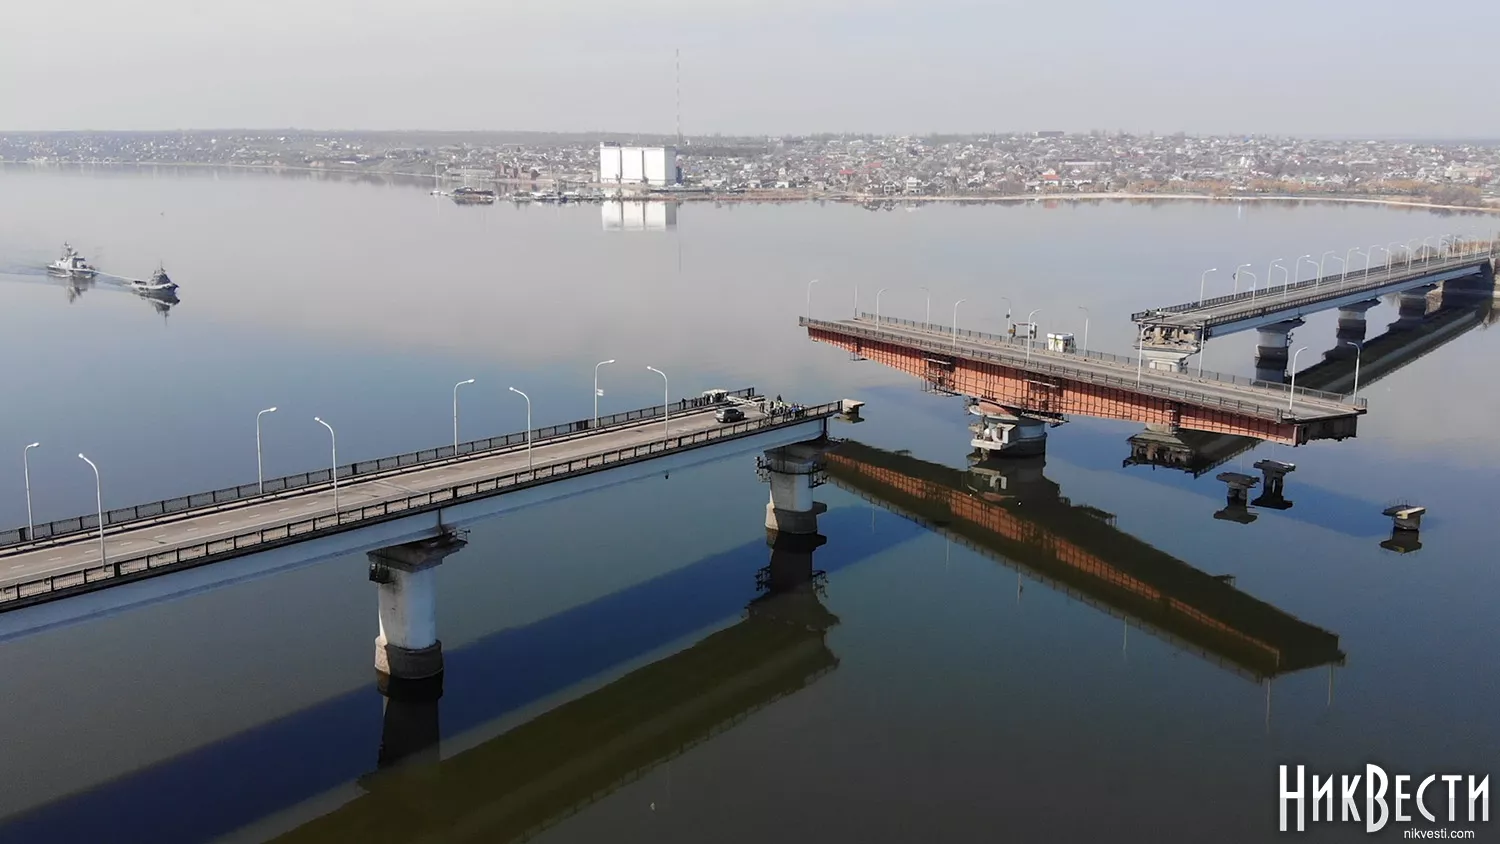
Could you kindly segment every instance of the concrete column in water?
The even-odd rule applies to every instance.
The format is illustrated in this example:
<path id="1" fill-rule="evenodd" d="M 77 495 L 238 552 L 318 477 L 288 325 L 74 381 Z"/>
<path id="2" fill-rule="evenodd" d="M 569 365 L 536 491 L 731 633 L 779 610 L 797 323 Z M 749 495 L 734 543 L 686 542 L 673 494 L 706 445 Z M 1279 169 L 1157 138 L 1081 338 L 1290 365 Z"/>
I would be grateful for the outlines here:
<path id="1" fill-rule="evenodd" d="M 988 456 L 1027 457 L 1045 454 L 1047 435 L 1047 422 L 1007 408 L 975 405 L 969 408 L 970 413 L 980 417 L 980 421 L 970 425 L 972 447 Z"/>
<path id="2" fill-rule="evenodd" d="M 1257 368 L 1269 368 L 1278 367 L 1284 370 L 1288 357 L 1288 350 L 1291 340 L 1291 332 L 1306 323 L 1300 318 L 1296 318 L 1259 327 L 1256 354 Z"/>
<path id="3" fill-rule="evenodd" d="M 817 534 L 817 515 L 827 510 L 826 505 L 813 500 L 812 490 L 823 482 L 822 445 L 815 443 L 800 443 L 768 450 L 756 463 L 761 476 L 770 483 L 770 499 L 766 508 L 766 528 L 771 531 L 793 534 Z"/>
<path id="4" fill-rule="evenodd" d="M 1282 510 L 1290 509 L 1294 503 L 1284 498 L 1284 480 L 1287 473 L 1295 471 L 1297 465 L 1287 462 L 1267 458 L 1254 463 L 1254 468 L 1261 470 L 1264 482 L 1261 495 L 1253 502 L 1256 506 Z"/>
<path id="5" fill-rule="evenodd" d="M 370 579 L 377 584 L 379 631 L 376 641 L 375 666 L 380 674 L 395 680 L 422 680 L 440 676 L 443 670 L 442 652 L 436 629 L 435 582 L 436 569 L 446 557 L 465 546 L 468 541 L 450 532 L 440 537 L 369 551 Z"/>
<path id="6" fill-rule="evenodd" d="M 1400 292 L 1398 300 L 1398 319 L 1388 327 L 1387 331 L 1396 331 L 1409 329 L 1418 325 L 1423 321 L 1429 310 L 1429 295 L 1437 288 L 1437 284 L 1427 284 Z"/>
<path id="7" fill-rule="evenodd" d="M 1373 299 L 1341 306 L 1338 311 L 1337 329 L 1336 336 L 1339 342 L 1336 352 L 1341 356 L 1346 353 L 1352 356 L 1355 349 L 1342 345 L 1346 342 L 1363 342 L 1367 332 L 1366 312 L 1380 303 Z"/>

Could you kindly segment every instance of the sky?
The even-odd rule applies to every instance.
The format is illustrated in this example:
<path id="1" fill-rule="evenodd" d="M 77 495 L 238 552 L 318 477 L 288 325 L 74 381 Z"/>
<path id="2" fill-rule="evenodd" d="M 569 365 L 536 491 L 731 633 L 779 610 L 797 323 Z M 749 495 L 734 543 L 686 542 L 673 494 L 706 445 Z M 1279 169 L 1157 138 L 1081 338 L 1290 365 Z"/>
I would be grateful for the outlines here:
<path id="1" fill-rule="evenodd" d="M 1489 0 L 1268 0 L 1231 4 L 1183 0 L 905 0 L 212 0 L 16 0 L 0 18 L 0 130 L 259 128 L 674 132 L 675 119 L 674 50 L 681 53 L 682 131 L 693 135 L 834 132 L 920 133 L 1058 130 L 1452 138 L 1500 138 L 1500 109 L 1493 108 L 1493 83 L 1500 71 L 1500 4 Z"/>

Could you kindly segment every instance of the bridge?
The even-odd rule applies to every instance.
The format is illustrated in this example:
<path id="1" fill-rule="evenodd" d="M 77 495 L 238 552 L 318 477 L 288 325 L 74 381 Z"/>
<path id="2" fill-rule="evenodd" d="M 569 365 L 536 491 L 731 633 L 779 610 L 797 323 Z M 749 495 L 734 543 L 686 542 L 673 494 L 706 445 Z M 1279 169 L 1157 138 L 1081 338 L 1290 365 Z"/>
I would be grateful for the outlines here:
<path id="1" fill-rule="evenodd" d="M 1312 278 L 1257 289 L 1253 283 L 1246 291 L 1131 314 L 1138 327 L 1140 352 L 1154 368 L 1180 370 L 1187 358 L 1200 352 L 1208 339 L 1251 329 L 1259 329 L 1258 359 L 1284 370 L 1289 331 L 1300 325 L 1302 316 L 1333 308 L 1341 308 L 1341 319 L 1358 318 L 1383 295 L 1431 290 L 1436 285 L 1494 289 L 1494 264 L 1500 256 L 1500 241 L 1453 241 L 1439 248 L 1406 253 L 1406 261 L 1393 260 L 1388 252 L 1386 264 Z"/>
<path id="2" fill-rule="evenodd" d="M 859 313 L 854 319 L 831 321 L 799 318 L 811 339 L 847 350 L 855 360 L 870 359 L 915 376 L 934 391 L 968 396 L 978 401 L 975 411 L 985 418 L 975 446 L 998 452 L 1034 453 L 1045 445 L 1045 426 L 1072 414 L 1171 426 L 1176 428 L 1250 437 L 1294 445 L 1320 439 L 1340 439 L 1355 435 L 1357 417 L 1365 412 L 1365 401 L 1333 393 L 1227 375 L 1154 370 L 1133 359 L 1098 352 L 1055 351 L 1029 340 Z"/>
<path id="3" fill-rule="evenodd" d="M 0 552 L 0 611 L 13 610 L 299 543 L 324 541 L 339 533 L 352 536 L 342 551 L 372 550 L 370 579 L 378 585 L 380 633 L 376 641 L 376 670 L 398 679 L 425 679 L 443 673 L 441 645 L 436 636 L 434 569 L 463 544 L 460 525 L 580 490 L 602 472 L 648 474 L 688 453 L 733 441 L 767 450 L 759 469 L 772 488 L 765 519 L 768 529 L 815 534 L 816 443 L 787 451 L 793 443 L 827 435 L 827 420 L 861 403 L 844 401 L 809 407 L 747 398 L 749 390 L 732 397 L 745 413 L 741 422 L 718 423 L 714 411 L 732 402 L 723 390 L 678 403 L 676 416 L 663 407 L 659 421 L 646 411 L 632 412 L 617 424 L 596 428 L 588 421 L 557 427 L 539 444 L 529 431 L 521 440 L 486 449 L 439 449 L 327 470 L 328 483 L 283 483 L 282 492 L 249 494 L 243 485 L 217 504 L 217 492 L 186 497 L 181 508 L 164 501 L 96 515 L 92 530 L 83 517 L 52 525 L 46 538 L 17 542 Z"/>
<path id="4" fill-rule="evenodd" d="M 831 482 L 1067 595 L 1147 631 L 1165 641 L 1246 678 L 1259 682 L 1312 667 L 1342 665 L 1345 659 L 1336 635 L 1300 620 L 1235 588 L 1232 577 L 1210 575 L 1116 528 L 1113 515 L 1069 500 L 1043 472 L 1043 457 L 984 460 L 964 471 L 846 440 L 824 457 Z"/>
<path id="5" fill-rule="evenodd" d="M 1298 385 L 1340 392 L 1354 388 L 1356 370 L 1361 391 L 1478 327 L 1492 323 L 1497 315 L 1489 298 L 1467 302 L 1463 296 L 1453 297 L 1447 290 L 1435 312 L 1413 316 L 1406 312 L 1380 336 L 1364 341 L 1363 322 L 1340 324 L 1338 344 L 1323 353 L 1323 359 L 1297 372 Z M 1131 453 L 1123 465 L 1146 465 L 1184 470 L 1197 478 L 1261 444 L 1257 438 L 1176 429 L 1169 426 L 1152 426 L 1130 438 Z"/>

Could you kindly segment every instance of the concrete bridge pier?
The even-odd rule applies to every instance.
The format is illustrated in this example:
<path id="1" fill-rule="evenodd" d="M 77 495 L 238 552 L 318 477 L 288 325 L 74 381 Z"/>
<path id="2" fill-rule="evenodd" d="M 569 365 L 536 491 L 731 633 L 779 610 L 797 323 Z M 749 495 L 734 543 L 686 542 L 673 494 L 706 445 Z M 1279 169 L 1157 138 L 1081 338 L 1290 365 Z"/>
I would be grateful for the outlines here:
<path id="1" fill-rule="evenodd" d="M 981 410 L 978 406 L 970 407 L 970 412 L 980 417 L 980 421 L 970 425 L 970 431 L 974 434 L 970 444 L 976 451 L 988 456 L 1021 457 L 1031 457 L 1045 454 L 1047 435 L 1047 421 L 1028 416 L 1008 409 L 1000 411 L 992 409 Z"/>
<path id="2" fill-rule="evenodd" d="M 815 442 L 794 444 L 769 450 L 757 460 L 757 473 L 770 484 L 770 499 L 767 505 L 765 526 L 770 534 L 815 535 L 817 531 L 817 516 L 827 510 L 827 505 L 813 500 L 812 490 L 827 480 L 822 458 L 823 443 Z"/>
<path id="3" fill-rule="evenodd" d="M 1259 517 L 1248 510 L 1249 491 L 1260 483 L 1260 479 L 1239 472 L 1223 472 L 1216 476 L 1217 480 L 1228 484 L 1226 506 L 1214 514 L 1214 519 L 1233 521 L 1243 524 L 1249 524 Z"/>
<path id="4" fill-rule="evenodd" d="M 1369 300 L 1340 307 L 1338 311 L 1337 331 L 1336 336 L 1339 343 L 1338 348 L 1353 354 L 1353 349 L 1342 344 L 1346 342 L 1362 343 L 1367 335 L 1367 325 L 1366 312 L 1379 304 L 1379 300 Z"/>
<path id="5" fill-rule="evenodd" d="M 1154 370 L 1177 372 L 1184 372 L 1186 368 L 1186 360 L 1195 353 L 1186 351 L 1172 351 L 1156 349 L 1142 349 L 1138 352 L 1144 359 L 1144 365 Z"/>
<path id="6" fill-rule="evenodd" d="M 435 765 L 439 760 L 439 742 L 440 734 L 439 703 L 442 693 L 441 676 L 423 681 L 393 681 L 386 675 L 382 675 L 378 687 L 384 698 L 381 740 L 378 756 L 378 768 L 384 769 L 408 763 Z"/>
<path id="7" fill-rule="evenodd" d="M 1280 373 L 1280 375 L 1264 379 L 1279 382 L 1284 378 L 1292 331 L 1306 323 L 1300 318 L 1296 318 L 1259 327 L 1256 354 L 1257 377 L 1261 377 L 1262 370 L 1268 374 Z"/>
<path id="8" fill-rule="evenodd" d="M 1253 464 L 1254 468 L 1261 470 L 1263 482 L 1261 495 L 1253 501 L 1255 506 L 1281 510 L 1290 509 L 1294 503 L 1284 498 L 1284 476 L 1297 468 L 1295 464 L 1267 458 Z"/>
<path id="9" fill-rule="evenodd" d="M 379 629 L 375 650 L 375 668 L 391 684 L 439 679 L 443 671 L 442 649 L 436 630 L 435 580 L 436 568 L 448 556 L 464 547 L 468 541 L 455 531 L 438 537 L 370 551 L 369 579 L 377 584 Z"/>
<path id="10" fill-rule="evenodd" d="M 1429 295 L 1438 288 L 1436 284 L 1427 284 L 1400 292 L 1398 299 L 1398 319 L 1388 327 L 1388 331 L 1408 330 L 1422 323 L 1429 310 Z"/>

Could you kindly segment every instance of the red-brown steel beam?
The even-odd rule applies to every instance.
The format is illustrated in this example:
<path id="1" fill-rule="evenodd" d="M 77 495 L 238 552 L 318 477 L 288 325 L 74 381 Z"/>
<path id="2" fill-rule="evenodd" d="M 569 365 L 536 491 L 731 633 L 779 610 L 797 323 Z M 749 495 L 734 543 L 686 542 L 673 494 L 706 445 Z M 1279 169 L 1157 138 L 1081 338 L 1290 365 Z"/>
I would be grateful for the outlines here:
<path id="1" fill-rule="evenodd" d="M 945 390 L 1040 415 L 1079 415 L 1174 426 L 1179 428 L 1250 437 L 1291 445 L 1305 443 L 1309 437 L 1304 426 L 1241 414 L 1226 410 L 1202 407 L 1119 388 L 1051 375 L 1038 375 L 1002 365 L 965 359 L 961 354 L 951 357 L 952 365 L 934 360 L 930 354 L 902 344 L 852 337 L 828 330 L 809 327 L 809 337 L 930 382 Z"/>

